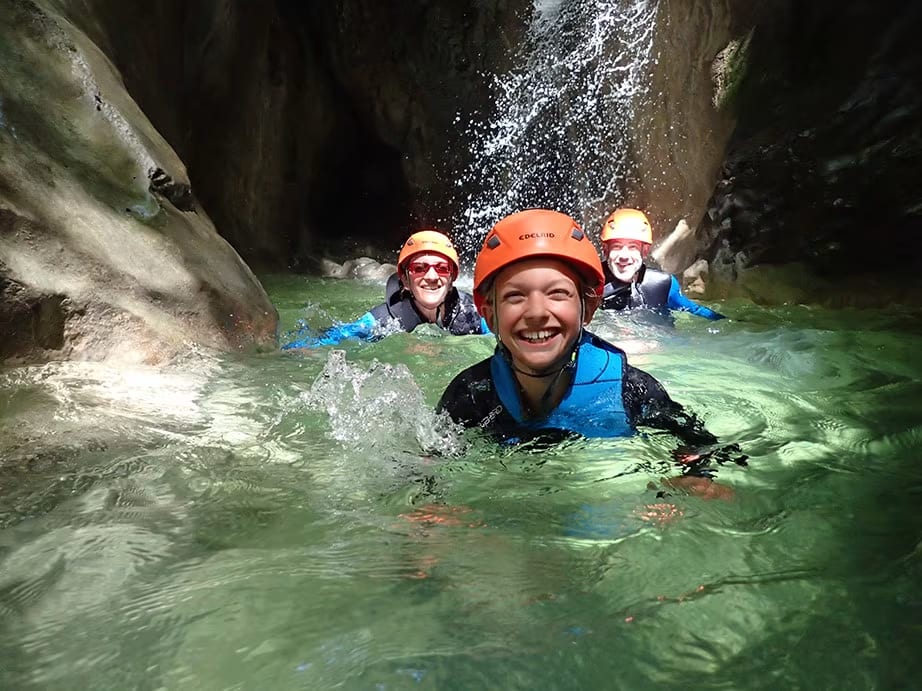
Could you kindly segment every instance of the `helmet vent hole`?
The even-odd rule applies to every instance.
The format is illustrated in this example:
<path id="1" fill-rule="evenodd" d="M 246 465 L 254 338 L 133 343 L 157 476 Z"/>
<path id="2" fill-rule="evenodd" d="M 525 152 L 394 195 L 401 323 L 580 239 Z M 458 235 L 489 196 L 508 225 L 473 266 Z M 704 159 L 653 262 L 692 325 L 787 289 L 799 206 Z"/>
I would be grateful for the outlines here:
<path id="1" fill-rule="evenodd" d="M 496 249 L 501 243 L 498 237 L 494 236 L 487 240 L 486 246 L 490 249 Z"/>

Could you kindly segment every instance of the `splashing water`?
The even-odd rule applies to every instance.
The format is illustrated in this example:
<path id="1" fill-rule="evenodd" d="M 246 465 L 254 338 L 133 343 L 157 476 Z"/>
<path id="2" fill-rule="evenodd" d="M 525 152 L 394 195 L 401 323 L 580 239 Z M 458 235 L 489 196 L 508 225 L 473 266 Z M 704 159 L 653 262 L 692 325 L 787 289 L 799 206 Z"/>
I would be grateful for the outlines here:
<path id="1" fill-rule="evenodd" d="M 473 118 L 464 133 L 471 142 L 472 163 L 456 183 L 466 193 L 458 222 L 460 244 L 469 250 L 477 247 L 486 229 L 504 215 L 521 209 L 538 206 L 558 209 L 584 220 L 619 200 L 624 181 L 631 177 L 627 132 L 632 122 L 635 104 L 646 95 L 658 5 L 650 0 L 616 3 L 605 0 L 535 0 L 532 22 L 517 69 L 492 78 L 496 112 L 489 118 Z"/>
<path id="2" fill-rule="evenodd" d="M 843 679 L 863 679 L 862 688 L 902 688 L 922 674 L 919 650 L 922 427 L 918 412 L 922 391 L 922 315 L 917 310 L 837 311 L 799 306 L 771 310 L 738 302 L 719 305 L 735 318 L 713 325 L 680 313 L 673 328 L 606 317 L 592 328 L 620 345 L 628 339 L 650 344 L 630 360 L 663 382 L 671 396 L 697 414 L 722 441 L 738 441 L 751 458 L 748 468 L 721 466 L 716 480 L 734 494 L 715 500 L 671 488 L 673 438 L 646 430 L 632 439 L 578 440 L 552 447 L 503 447 L 444 426 L 431 409 L 456 373 L 493 352 L 490 337 L 438 337 L 422 329 L 369 343 L 348 340 L 339 347 L 269 354 L 195 354 L 166 368 L 66 363 L 0 369 L 0 689 L 141 688 L 666 688 L 839 688 Z M 334 319 L 360 312 L 380 292 L 365 285 L 289 276 L 268 287 L 286 330 L 303 316 L 304 295 L 322 296 Z"/>
<path id="3" fill-rule="evenodd" d="M 307 407 L 325 411 L 329 419 L 331 437 L 350 446 L 364 448 L 399 447 L 400 440 L 426 451 L 439 450 L 442 454 L 451 455 L 458 453 L 461 448 L 460 438 L 453 424 L 435 414 L 427 404 L 422 393 L 409 370 L 403 365 L 394 366 L 376 361 L 366 368 L 347 362 L 345 351 L 333 350 L 320 374 L 302 398 Z"/>

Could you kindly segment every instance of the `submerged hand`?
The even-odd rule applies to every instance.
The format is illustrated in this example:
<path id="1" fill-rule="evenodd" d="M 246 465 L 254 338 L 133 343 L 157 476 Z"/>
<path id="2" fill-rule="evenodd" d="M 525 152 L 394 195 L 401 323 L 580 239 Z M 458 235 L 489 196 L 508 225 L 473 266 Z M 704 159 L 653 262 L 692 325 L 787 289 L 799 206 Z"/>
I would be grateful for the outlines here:
<path id="1" fill-rule="evenodd" d="M 659 526 L 663 526 L 680 520 L 684 515 L 684 511 L 673 504 L 668 502 L 659 502 L 661 503 L 648 504 L 642 507 L 635 509 L 634 514 L 639 519 Z"/>
<path id="2" fill-rule="evenodd" d="M 747 461 L 748 456 L 742 452 L 738 443 L 732 443 L 724 445 L 714 445 L 703 447 L 695 447 L 681 446 L 674 450 L 672 455 L 675 460 L 687 468 L 687 472 L 696 471 L 700 474 L 707 474 L 706 466 L 713 460 L 718 466 L 730 462 L 742 466 L 748 465 Z"/>
<path id="3" fill-rule="evenodd" d="M 685 475 L 674 478 L 663 479 L 663 485 L 672 489 L 684 492 L 689 495 L 696 496 L 708 500 L 718 499 L 728 501 L 733 499 L 734 493 L 732 488 L 714 481 L 707 477 L 692 475 Z"/>

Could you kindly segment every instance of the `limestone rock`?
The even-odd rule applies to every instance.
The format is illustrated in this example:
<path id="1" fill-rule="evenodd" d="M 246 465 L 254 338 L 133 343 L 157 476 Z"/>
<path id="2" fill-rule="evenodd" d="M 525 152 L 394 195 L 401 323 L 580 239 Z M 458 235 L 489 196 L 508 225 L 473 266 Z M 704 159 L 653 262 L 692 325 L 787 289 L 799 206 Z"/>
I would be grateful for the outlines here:
<path id="1" fill-rule="evenodd" d="M 385 279 L 394 271 L 389 268 L 393 265 L 382 264 L 375 261 L 356 266 L 354 272 L 355 277 L 364 280 L 370 280 Z"/>
<path id="2" fill-rule="evenodd" d="M 696 261 L 682 273 L 683 285 L 683 290 L 686 294 L 696 296 L 702 296 L 706 294 L 707 290 L 706 279 L 709 272 L 709 266 L 707 261 L 702 258 Z"/>
<path id="3" fill-rule="evenodd" d="M 694 234 L 685 219 L 680 219 L 671 234 L 655 247 L 651 253 L 652 257 L 663 270 L 669 273 L 677 273 L 683 270 L 694 258 L 696 250 Z"/>
<path id="4" fill-rule="evenodd" d="M 17 362 L 67 358 L 158 363 L 173 357 L 195 344 L 223 350 L 273 346 L 278 315 L 256 278 L 229 244 L 223 240 L 196 201 L 184 165 L 129 96 L 111 62 L 87 36 L 42 1 L 22 0 L 6 4 L 0 15 L 0 73 L 3 77 L 0 105 L 0 320 L 6 324 L 0 359 Z"/>
<path id="5" fill-rule="evenodd" d="M 334 278 L 343 278 L 346 276 L 344 266 L 332 260 L 325 258 L 320 258 L 318 267 L 321 277 Z"/>
<path id="6" fill-rule="evenodd" d="M 707 261 L 703 259 L 698 259 L 683 272 L 683 278 L 688 281 L 692 281 L 699 278 L 705 278 L 709 272 L 709 265 Z"/>

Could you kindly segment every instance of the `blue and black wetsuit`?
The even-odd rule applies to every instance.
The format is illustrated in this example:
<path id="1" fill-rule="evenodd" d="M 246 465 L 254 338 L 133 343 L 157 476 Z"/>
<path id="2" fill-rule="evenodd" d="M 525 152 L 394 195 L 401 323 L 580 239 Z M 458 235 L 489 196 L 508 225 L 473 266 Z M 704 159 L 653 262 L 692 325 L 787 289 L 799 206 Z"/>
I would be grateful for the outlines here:
<path id="1" fill-rule="evenodd" d="M 309 348 L 327 345 L 335 345 L 346 339 L 353 338 L 369 341 L 375 341 L 396 330 L 411 332 L 426 320 L 418 311 L 409 291 L 404 288 L 397 275 L 393 274 L 388 280 L 385 292 L 385 301 L 364 314 L 356 321 L 331 327 L 318 336 L 308 336 L 299 338 L 281 347 L 285 349 Z M 443 313 L 437 325 L 455 335 L 487 334 L 491 332 L 477 310 L 471 295 L 451 287 L 442 306 Z"/>
<path id="2" fill-rule="evenodd" d="M 684 296 L 675 277 L 667 273 L 641 265 L 635 281 L 625 283 L 616 279 L 612 274 L 608 266 L 603 265 L 606 281 L 601 308 L 607 310 L 620 310 L 644 308 L 666 313 L 670 310 L 684 311 L 711 320 L 723 319 L 724 315 L 698 304 Z"/>
<path id="3" fill-rule="evenodd" d="M 697 445 L 713 444 L 716 440 L 695 417 L 670 398 L 660 383 L 646 372 L 628 365 L 624 351 L 588 332 L 584 332 L 576 351 L 569 388 L 556 408 L 540 419 L 529 418 L 523 409 L 518 384 L 507 356 L 501 347 L 489 358 L 461 372 L 447 387 L 438 405 L 438 410 L 447 412 L 453 420 L 471 428 L 478 428 L 498 440 L 510 443 L 539 438 L 551 441 L 576 434 L 588 437 L 620 437 L 634 434 L 637 426 L 647 426 L 670 431 L 687 443 Z"/>

